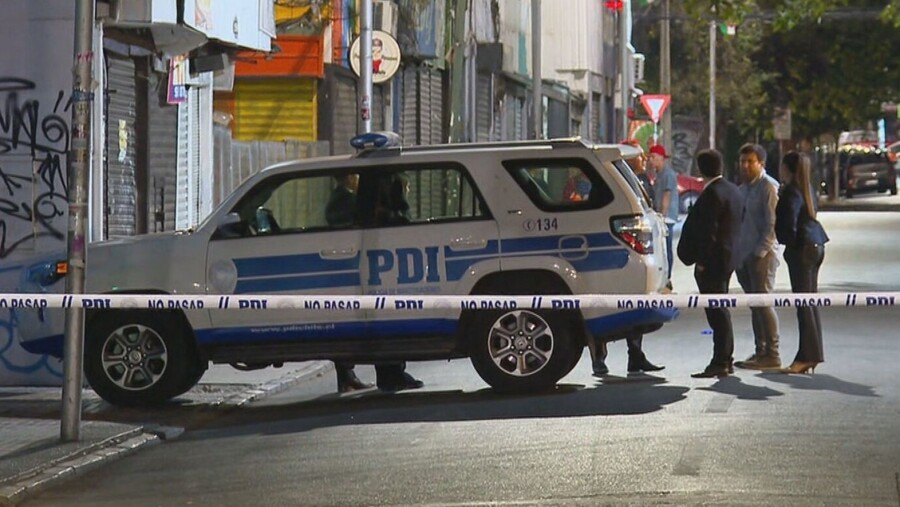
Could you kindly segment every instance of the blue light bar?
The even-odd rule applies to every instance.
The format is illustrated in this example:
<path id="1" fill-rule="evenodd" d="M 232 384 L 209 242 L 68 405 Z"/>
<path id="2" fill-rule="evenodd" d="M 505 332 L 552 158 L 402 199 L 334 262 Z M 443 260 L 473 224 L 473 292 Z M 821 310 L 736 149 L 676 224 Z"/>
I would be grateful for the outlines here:
<path id="1" fill-rule="evenodd" d="M 390 131 L 380 131 L 361 134 L 354 137 L 350 140 L 351 146 L 357 149 L 376 148 L 384 148 L 397 146 L 401 146 L 401 138 L 397 133 Z"/>

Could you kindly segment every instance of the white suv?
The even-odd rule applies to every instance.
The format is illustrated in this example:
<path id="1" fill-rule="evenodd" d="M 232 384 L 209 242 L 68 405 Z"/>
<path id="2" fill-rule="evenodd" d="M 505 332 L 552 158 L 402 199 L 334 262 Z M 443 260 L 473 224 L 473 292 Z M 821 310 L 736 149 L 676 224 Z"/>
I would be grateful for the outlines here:
<path id="1" fill-rule="evenodd" d="M 343 360 L 362 363 L 390 360 L 424 360 L 469 357 L 480 376 L 498 392 L 527 392 L 551 387 L 575 366 L 588 339 L 613 340 L 632 332 L 650 332 L 676 317 L 677 310 L 668 308 L 539 310 L 515 308 L 378 311 L 360 310 L 355 295 L 520 295 L 617 293 L 655 294 L 666 284 L 665 226 L 642 197 L 641 186 L 622 159 L 636 155 L 635 148 L 616 145 L 588 145 L 577 139 L 366 149 L 356 155 L 283 163 L 267 168 L 245 182 L 196 230 L 124 238 L 89 245 L 86 279 L 88 293 L 242 294 L 323 295 L 321 311 L 185 309 L 133 310 L 90 310 L 85 323 L 85 371 L 92 388 L 109 402 L 128 405 L 158 403 L 185 392 L 198 381 L 210 361 L 246 369 L 314 359 Z M 23 310 L 16 313 L 24 348 L 35 352 L 62 355 L 62 310 Z M 38 263 L 23 275 L 22 291 L 61 291 L 63 285 L 51 271 L 55 263 Z"/>

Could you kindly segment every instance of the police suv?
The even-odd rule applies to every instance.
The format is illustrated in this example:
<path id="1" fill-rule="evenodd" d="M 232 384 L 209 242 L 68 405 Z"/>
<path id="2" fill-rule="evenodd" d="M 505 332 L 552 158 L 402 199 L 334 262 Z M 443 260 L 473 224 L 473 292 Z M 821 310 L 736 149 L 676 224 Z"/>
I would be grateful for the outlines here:
<path id="1" fill-rule="evenodd" d="M 586 144 L 579 139 L 406 147 L 390 146 L 389 137 L 375 133 L 356 140 L 370 146 L 355 155 L 283 163 L 267 168 L 246 181 L 194 230 L 131 237 L 90 244 L 86 276 L 88 293 L 195 295 L 315 295 L 315 310 L 280 309 L 226 310 L 177 305 L 151 309 L 89 309 L 85 322 L 85 374 L 92 388 L 108 402 L 124 405 L 158 404 L 195 386 L 211 361 L 249 369 L 315 359 L 340 360 L 363 363 L 391 360 L 427 360 L 469 357 L 479 375 L 498 392 L 529 392 L 549 388 L 576 366 L 588 339 L 615 340 L 633 332 L 653 332 L 678 314 L 674 308 L 569 308 L 553 310 L 517 308 L 484 300 L 472 306 L 425 309 L 414 298 L 421 295 L 569 295 L 605 293 L 655 294 L 666 285 L 665 226 L 643 197 L 640 184 L 622 159 L 637 155 L 635 147 Z M 63 309 L 20 309 L 16 315 L 23 347 L 33 352 L 62 356 Z M 62 284 L 54 262 L 35 264 L 23 274 L 21 290 L 60 292 Z M 409 295 L 408 309 L 362 310 L 358 295 Z"/>

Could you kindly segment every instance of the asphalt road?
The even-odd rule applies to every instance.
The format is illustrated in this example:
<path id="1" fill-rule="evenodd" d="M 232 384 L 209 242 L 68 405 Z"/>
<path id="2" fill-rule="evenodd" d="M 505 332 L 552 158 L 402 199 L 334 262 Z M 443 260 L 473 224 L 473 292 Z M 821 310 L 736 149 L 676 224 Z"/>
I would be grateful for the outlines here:
<path id="1" fill-rule="evenodd" d="M 554 393 L 528 397 L 501 397 L 489 392 L 466 361 L 415 363 L 408 369 L 427 383 L 426 389 L 389 396 L 376 393 L 336 396 L 331 375 L 226 415 L 180 439 L 139 453 L 39 497 L 26 505 L 582 505 L 900 505 L 900 315 L 892 308 L 833 308 L 824 313 L 826 360 L 813 375 L 792 376 L 744 371 L 724 380 L 693 380 L 688 374 L 704 367 L 712 351 L 702 311 L 685 311 L 677 321 L 645 338 L 645 350 L 653 361 L 668 365 L 658 376 L 591 378 L 587 355 Z M 892 213 L 831 213 L 821 216 L 831 236 L 821 277 L 821 290 L 900 290 L 900 216 Z M 791 309 L 781 309 L 782 357 L 789 362 L 796 350 L 796 319 Z M 738 359 L 753 349 L 748 310 L 733 311 Z M 615 374 L 625 372 L 625 343 L 612 344 L 608 363 Z M 674 276 L 677 292 L 695 292 L 689 269 L 679 265 Z M 781 268 L 778 289 L 788 290 L 786 266 Z M 363 378 L 374 379 L 371 367 L 358 367 Z"/>

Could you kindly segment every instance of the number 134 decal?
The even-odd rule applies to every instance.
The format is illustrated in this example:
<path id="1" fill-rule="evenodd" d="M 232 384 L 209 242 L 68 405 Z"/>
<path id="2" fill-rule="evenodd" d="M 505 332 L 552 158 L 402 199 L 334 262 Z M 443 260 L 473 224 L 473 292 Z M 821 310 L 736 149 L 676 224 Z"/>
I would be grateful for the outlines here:
<path id="1" fill-rule="evenodd" d="M 524 230 L 531 232 L 557 230 L 558 228 L 558 218 L 540 218 L 538 219 L 529 219 L 523 222 L 523 226 Z"/>

